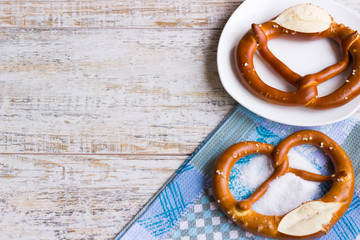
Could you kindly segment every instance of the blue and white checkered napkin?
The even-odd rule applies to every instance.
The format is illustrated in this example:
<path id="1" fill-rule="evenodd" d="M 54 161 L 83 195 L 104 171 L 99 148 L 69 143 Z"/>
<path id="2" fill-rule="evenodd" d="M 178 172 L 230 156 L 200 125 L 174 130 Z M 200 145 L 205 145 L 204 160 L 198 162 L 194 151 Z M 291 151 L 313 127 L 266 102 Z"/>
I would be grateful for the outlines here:
<path id="1" fill-rule="evenodd" d="M 353 117 L 334 124 L 311 128 L 291 126 L 269 121 L 250 112 L 239 105 L 232 111 L 176 172 L 176 173 L 131 222 L 115 239 L 129 240 L 144 239 L 150 240 L 157 239 L 264 239 L 245 232 L 226 218 L 215 204 L 211 189 L 211 174 L 214 163 L 221 153 L 234 143 L 244 141 L 255 141 L 264 142 L 276 145 L 284 138 L 294 132 L 305 129 L 314 129 L 325 133 L 341 145 L 348 154 L 353 163 L 355 174 L 355 194 L 351 205 L 346 213 L 323 239 L 355 239 L 360 237 L 360 151 L 359 143 L 360 135 L 360 121 Z M 319 170 L 326 168 L 327 164 L 319 160 L 318 152 L 309 150 L 308 146 L 299 146 L 296 150 L 306 155 L 308 159 L 314 163 Z M 231 189 L 236 198 L 249 189 Z M 230 188 L 233 179 L 230 175 Z M 240 160 L 234 168 L 239 164 L 244 164 Z"/>

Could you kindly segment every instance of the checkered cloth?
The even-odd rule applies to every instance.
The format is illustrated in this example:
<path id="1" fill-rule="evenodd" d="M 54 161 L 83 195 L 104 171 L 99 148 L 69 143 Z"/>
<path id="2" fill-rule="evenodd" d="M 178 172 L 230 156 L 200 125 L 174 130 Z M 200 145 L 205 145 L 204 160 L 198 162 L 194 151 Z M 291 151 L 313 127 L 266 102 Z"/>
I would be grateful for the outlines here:
<path id="1" fill-rule="evenodd" d="M 283 139 L 294 132 L 305 129 L 312 129 L 320 131 L 328 135 L 341 145 L 348 154 L 353 163 L 355 174 L 355 194 L 351 205 L 346 213 L 323 239 L 353 239 L 360 238 L 360 150 L 359 146 L 360 132 L 360 124 L 357 118 L 352 117 L 337 123 L 318 127 L 299 127 L 281 124 L 264 119 L 250 112 L 239 105 L 232 111 L 177 171 L 174 175 L 133 220 L 115 239 L 129 240 L 144 239 L 150 240 L 157 239 L 264 239 L 246 232 L 231 222 L 219 209 L 212 196 L 211 183 L 211 177 L 212 169 L 217 158 L 229 147 L 236 142 L 247 141 L 255 141 L 264 142 L 276 145 Z M 321 154 L 304 145 L 295 149 L 305 156 L 323 173 L 329 171 L 328 160 Z M 230 177 L 230 189 L 236 199 L 241 199 L 248 194 L 249 190 L 244 188 L 238 189 L 232 182 L 236 179 L 232 170 Z M 326 192 L 331 184 L 325 185 L 322 191 Z M 238 161 L 233 170 L 243 163 L 243 161 Z"/>

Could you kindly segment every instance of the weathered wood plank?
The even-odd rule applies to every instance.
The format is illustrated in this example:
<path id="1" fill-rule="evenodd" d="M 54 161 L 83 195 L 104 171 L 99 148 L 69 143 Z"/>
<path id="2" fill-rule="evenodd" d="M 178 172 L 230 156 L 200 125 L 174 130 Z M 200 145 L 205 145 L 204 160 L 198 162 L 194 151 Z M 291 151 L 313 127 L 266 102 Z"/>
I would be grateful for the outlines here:
<path id="1" fill-rule="evenodd" d="M 156 192 L 175 171 L 185 159 L 185 157 L 133 156 L 36 156 L 30 155 L 22 156 L 14 155 L 10 156 L 0 155 L 0 209 L 2 216 L 0 220 L 0 227 L 1 239 L 112 239 Z"/>
<path id="2" fill-rule="evenodd" d="M 225 0 L 221 1 L 213 1 L 203 0 L 193 1 L 189 0 L 179 1 L 157 0 L 151 1 L 103 0 L 98 1 L 80 0 L 75 0 L 65 1 L 61 0 L 51 1 L 29 1 L 9 0 L 7 1 L 0 1 L 0 26 L 7 27 L 76 27 L 89 27 L 102 28 L 106 27 L 127 28 L 222 28 L 224 24 L 231 14 L 239 5 L 242 1 Z"/>
<path id="3" fill-rule="evenodd" d="M 102 0 L 99 1 L 69 0 L 35 1 L 3 0 L 0 3 L 0 27 L 52 28 L 66 27 L 117 28 L 222 28 L 227 20 L 235 9 L 244 1 L 242 0 L 235 1 L 231 0 L 213 1 L 204 0 L 192 1 L 188 0 L 180 1 L 172 1 L 164 0 L 148 1 Z M 356 1 L 342 0 L 335 0 L 338 2 L 360 13 L 360 2 Z"/>
<path id="4" fill-rule="evenodd" d="M 216 30 L 189 31 L 173 30 L 121 30 L 117 29 L 103 30 L 37 30 L 1 29 L 0 34 L 2 40 L 0 60 L 0 152 L 13 153 L 21 152 L 52 153 L 137 153 L 190 154 L 232 108 L 235 104 L 222 87 L 217 73 L 216 62 L 216 50 L 220 31 Z"/>

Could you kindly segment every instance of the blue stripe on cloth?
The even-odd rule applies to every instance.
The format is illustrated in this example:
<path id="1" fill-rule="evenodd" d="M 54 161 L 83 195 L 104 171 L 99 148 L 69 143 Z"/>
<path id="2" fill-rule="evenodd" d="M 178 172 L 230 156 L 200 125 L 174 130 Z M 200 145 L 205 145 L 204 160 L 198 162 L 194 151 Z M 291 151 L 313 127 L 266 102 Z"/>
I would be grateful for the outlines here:
<path id="1" fill-rule="evenodd" d="M 181 200 L 182 208 L 183 209 L 187 208 L 186 207 L 186 205 L 183 198 L 179 199 Z M 175 181 L 176 189 L 176 190 L 179 194 L 180 192 L 180 187 L 178 183 L 176 182 Z"/>
<path id="2" fill-rule="evenodd" d="M 177 208 L 177 213 L 180 215 L 183 210 L 183 207 L 181 203 L 184 201 L 182 197 L 178 197 L 176 196 L 181 196 L 181 192 L 178 192 L 178 194 L 175 194 L 175 191 L 174 184 L 172 181 L 169 185 L 169 188 L 172 198 L 176 200 L 173 202 L 176 204 Z"/>
<path id="3" fill-rule="evenodd" d="M 175 177 L 171 183 L 163 190 L 159 196 L 143 214 L 137 223 L 158 239 L 161 239 L 164 234 L 171 230 L 171 229 L 182 215 L 193 203 L 201 194 L 205 188 L 209 187 L 210 183 L 210 179 L 206 177 L 194 168 L 190 169 L 190 170 L 183 172 Z"/>

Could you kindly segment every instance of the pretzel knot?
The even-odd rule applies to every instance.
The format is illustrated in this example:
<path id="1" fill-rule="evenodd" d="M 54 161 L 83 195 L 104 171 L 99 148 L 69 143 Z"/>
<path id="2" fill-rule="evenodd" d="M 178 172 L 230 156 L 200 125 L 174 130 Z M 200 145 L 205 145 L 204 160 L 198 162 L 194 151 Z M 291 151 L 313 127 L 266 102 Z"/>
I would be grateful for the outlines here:
<path id="1" fill-rule="evenodd" d="M 273 238 L 295 239 L 302 238 L 311 239 L 319 237 L 327 233 L 330 229 L 342 216 L 345 213 L 351 202 L 354 190 L 354 175 L 351 162 L 346 153 L 337 143 L 326 135 L 320 132 L 312 130 L 303 130 L 290 135 L 275 147 L 267 143 L 253 142 L 242 142 L 235 144 L 226 150 L 220 157 L 215 164 L 213 172 L 213 187 L 215 200 L 219 203 L 221 210 L 235 223 L 247 231 L 261 236 Z M 305 180 L 322 182 L 327 181 L 332 181 L 332 185 L 330 189 L 324 196 L 317 200 L 306 202 L 282 216 L 275 216 L 264 215 L 251 209 L 252 205 L 264 195 L 272 181 L 287 173 L 292 173 Z M 236 162 L 241 158 L 254 153 L 261 153 L 272 157 L 272 163 L 274 167 L 274 172 L 249 198 L 238 202 L 232 195 L 229 188 L 229 178 L 231 170 Z M 289 150 L 293 147 L 302 144 L 310 144 L 316 146 L 328 155 L 334 166 L 335 173 L 330 176 L 320 175 L 298 169 L 290 168 L 287 156 Z"/>
<path id="2" fill-rule="evenodd" d="M 356 97 L 360 94 L 360 45 L 359 34 L 345 25 L 336 23 L 331 17 L 331 22 L 326 30 L 319 32 L 303 32 L 291 30 L 278 24 L 272 20 L 258 25 L 253 23 L 250 31 L 241 39 L 235 51 L 235 66 L 241 82 L 251 93 L 261 99 L 274 104 L 289 106 L 304 106 L 315 109 L 327 109 L 342 106 Z M 276 38 L 305 39 L 310 40 L 324 38 L 328 38 L 334 40 L 339 46 L 342 57 L 340 61 L 319 71 L 319 72 L 302 76 L 293 71 L 275 56 L 269 49 L 267 44 L 269 40 Z M 256 49 L 267 64 L 287 82 L 296 87 L 296 91 L 292 92 L 287 92 L 276 89 L 268 85 L 261 80 L 256 71 L 254 66 L 253 59 Z M 351 62 L 351 58 L 353 66 L 350 75 L 339 88 L 327 95 L 322 97 L 318 97 L 317 86 L 344 71 Z"/>

